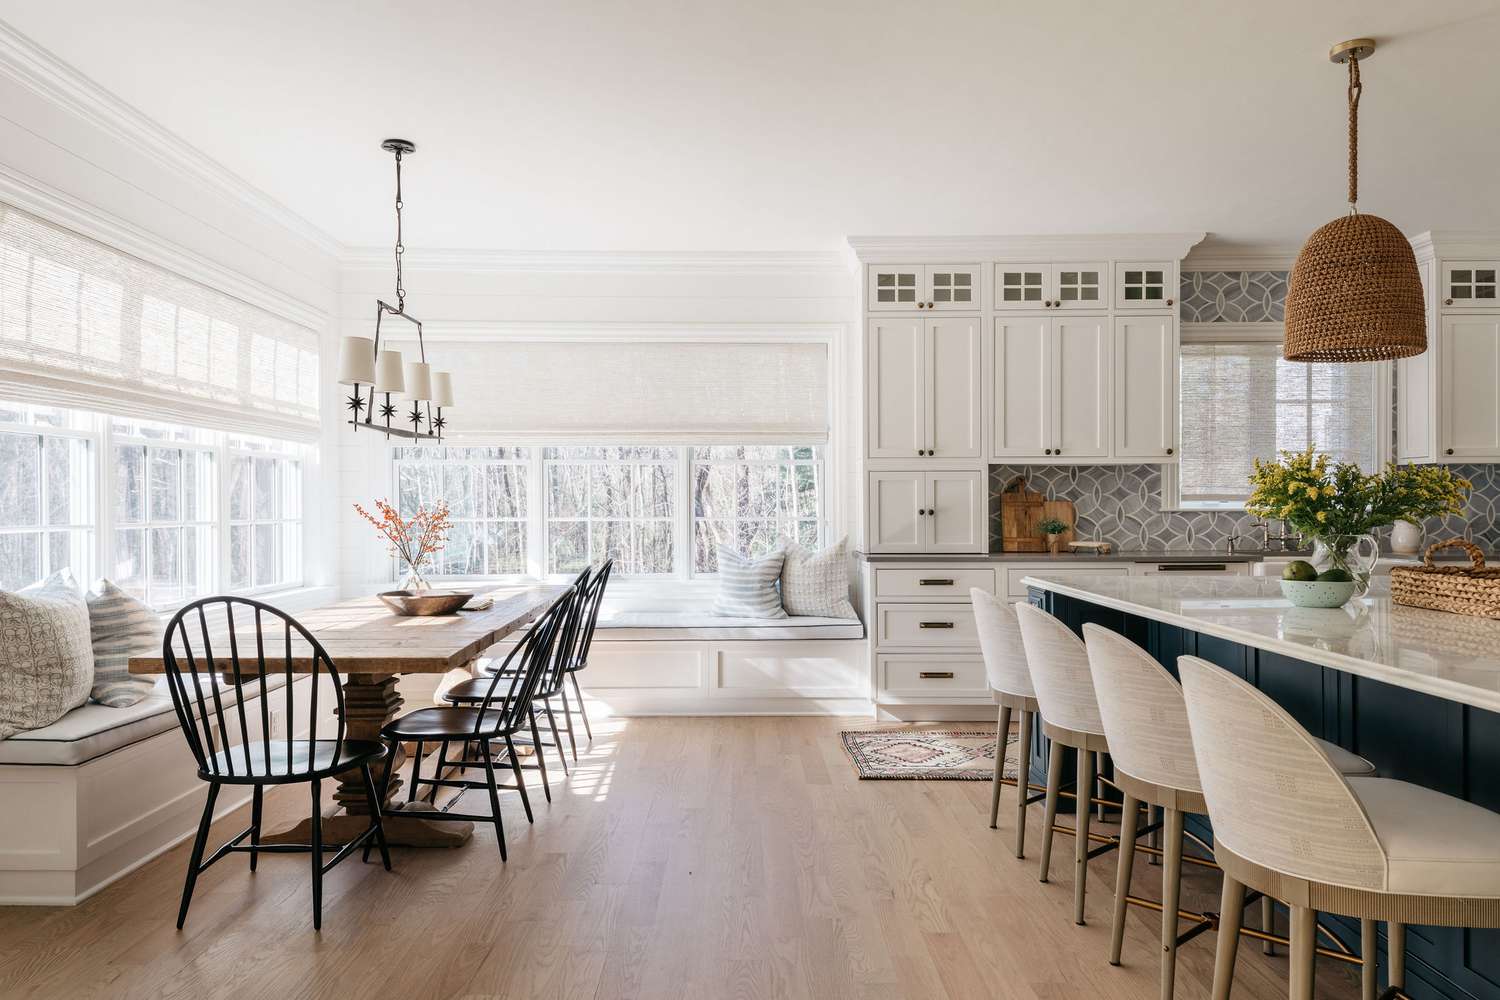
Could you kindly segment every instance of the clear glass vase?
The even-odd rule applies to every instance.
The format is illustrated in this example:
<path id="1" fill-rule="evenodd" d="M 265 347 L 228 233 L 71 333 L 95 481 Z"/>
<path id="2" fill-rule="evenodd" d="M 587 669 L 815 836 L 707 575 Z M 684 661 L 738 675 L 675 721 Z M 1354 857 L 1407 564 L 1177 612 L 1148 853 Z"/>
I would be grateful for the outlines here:
<path id="1" fill-rule="evenodd" d="M 1362 596 L 1369 590 L 1370 582 L 1379 554 L 1379 545 L 1374 535 L 1365 534 L 1315 536 L 1312 564 L 1320 574 L 1330 569 L 1341 569 L 1348 573 L 1351 580 L 1357 584 L 1357 594 Z"/>
<path id="2" fill-rule="evenodd" d="M 415 593 L 432 589 L 430 582 L 423 576 L 419 567 L 406 562 L 404 574 L 398 584 L 397 589 Z"/>

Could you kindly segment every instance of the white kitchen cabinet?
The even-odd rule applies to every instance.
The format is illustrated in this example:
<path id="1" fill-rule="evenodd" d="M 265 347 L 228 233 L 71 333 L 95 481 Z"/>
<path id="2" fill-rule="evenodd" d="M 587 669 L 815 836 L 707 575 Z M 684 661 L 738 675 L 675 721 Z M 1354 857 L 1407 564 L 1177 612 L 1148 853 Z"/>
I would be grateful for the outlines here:
<path id="1" fill-rule="evenodd" d="M 1106 458 L 1110 453 L 1110 329 L 1107 317 L 1061 316 L 1047 317 L 996 317 L 991 338 L 988 370 L 991 404 L 991 458 L 997 460 L 1069 460 Z"/>
<path id="2" fill-rule="evenodd" d="M 1052 265 L 1048 262 L 1007 262 L 995 264 L 994 283 L 994 306 L 995 310 L 1032 310 L 1045 308 L 1052 298 Z"/>
<path id="3" fill-rule="evenodd" d="M 1475 309 L 1494 310 L 1500 307 L 1497 291 L 1500 287 L 1496 277 L 1500 275 L 1500 260 L 1465 260 L 1445 261 L 1441 270 L 1443 299 L 1442 304 L 1443 310 Z"/>
<path id="4" fill-rule="evenodd" d="M 1500 313 L 1443 316 L 1438 347 L 1442 374 L 1439 394 L 1439 461 L 1471 462 L 1500 460 L 1500 316 L 1500 315 Z"/>
<path id="5" fill-rule="evenodd" d="M 926 459 L 980 458 L 982 451 L 982 331 L 979 318 L 939 318 L 871 318 L 867 334 L 868 365 L 868 455 L 872 458 Z"/>
<path id="6" fill-rule="evenodd" d="M 867 307 L 871 312 L 905 311 L 942 311 L 977 312 L 982 308 L 981 268 L 974 264 L 944 264 L 894 265 L 872 264 L 867 267 Z"/>
<path id="7" fill-rule="evenodd" d="M 1109 307 L 1109 270 L 1107 262 L 1055 262 L 1052 266 L 1053 288 L 1052 292 L 1053 308 L 1065 310 L 1102 310 Z"/>
<path id="8" fill-rule="evenodd" d="M 1031 458 L 1051 451 L 1049 409 L 1051 401 L 1050 352 L 1052 321 L 1049 317 L 1010 317 L 996 316 L 990 348 L 990 396 L 992 401 L 991 456 L 996 459 Z"/>
<path id="9" fill-rule="evenodd" d="M 1008 262 L 995 264 L 994 277 L 994 308 L 998 311 L 1013 311 L 1043 309 L 1085 310 L 1105 310 L 1109 308 L 1109 265 L 1101 261 L 1052 261 L 1048 262 Z"/>
<path id="10" fill-rule="evenodd" d="M 1177 264 L 1172 261 L 1116 261 L 1114 268 L 1114 307 L 1119 310 L 1160 310 L 1174 306 L 1177 296 Z"/>
<path id="11" fill-rule="evenodd" d="M 1108 457 L 1110 450 L 1109 415 L 1111 367 L 1111 338 L 1108 318 L 1100 317 L 1057 317 L 1052 322 L 1052 346 L 1054 358 L 1051 368 L 1053 403 L 1052 455 L 1061 457 L 1064 462 L 1078 459 Z"/>
<path id="12" fill-rule="evenodd" d="M 927 472 L 896 472 L 878 471 L 869 473 L 869 491 L 867 543 L 870 552 L 945 552 L 956 553 L 988 551 L 988 498 L 985 471 L 979 470 Z"/>
<path id="13" fill-rule="evenodd" d="M 1178 384 L 1178 339 L 1175 319 L 1171 314 L 1117 316 L 1114 321 L 1113 365 L 1114 419 L 1114 457 L 1157 461 L 1174 460 L 1176 453 Z"/>

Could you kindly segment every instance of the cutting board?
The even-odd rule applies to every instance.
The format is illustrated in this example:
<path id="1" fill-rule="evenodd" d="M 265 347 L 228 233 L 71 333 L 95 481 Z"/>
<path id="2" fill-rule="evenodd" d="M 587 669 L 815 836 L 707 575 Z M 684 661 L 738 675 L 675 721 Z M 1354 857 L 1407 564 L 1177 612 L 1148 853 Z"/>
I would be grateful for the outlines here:
<path id="1" fill-rule="evenodd" d="M 1043 517 L 1042 511 L 1046 502 L 1042 494 L 1029 489 L 1024 476 L 1018 476 L 1000 493 L 1000 507 L 1002 527 L 1002 551 L 1013 552 L 1041 552 L 1046 550 L 1045 541 L 1038 531 L 1037 526 Z"/>

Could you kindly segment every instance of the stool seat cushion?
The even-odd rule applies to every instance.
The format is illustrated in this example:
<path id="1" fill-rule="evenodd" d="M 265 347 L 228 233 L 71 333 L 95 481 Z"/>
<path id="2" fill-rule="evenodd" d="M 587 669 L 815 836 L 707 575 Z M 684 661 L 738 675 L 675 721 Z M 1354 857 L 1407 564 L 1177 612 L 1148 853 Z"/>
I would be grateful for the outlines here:
<path id="1" fill-rule="evenodd" d="M 1500 814 L 1441 792 L 1393 779 L 1354 776 L 1347 781 L 1367 813 L 1373 830 L 1387 856 L 1387 892 L 1405 894 L 1500 899 Z"/>
<path id="2" fill-rule="evenodd" d="M 1335 768 L 1344 776 L 1373 776 L 1376 772 L 1375 765 L 1366 758 L 1324 740 L 1318 739 L 1316 741 Z"/>

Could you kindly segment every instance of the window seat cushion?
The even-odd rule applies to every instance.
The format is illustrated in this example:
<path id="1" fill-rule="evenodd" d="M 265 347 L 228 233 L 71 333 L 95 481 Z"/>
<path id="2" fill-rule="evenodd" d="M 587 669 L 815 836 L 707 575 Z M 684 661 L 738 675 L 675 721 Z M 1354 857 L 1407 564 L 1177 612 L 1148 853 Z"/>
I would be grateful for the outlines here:
<path id="1" fill-rule="evenodd" d="M 179 727 L 165 677 L 159 677 L 148 697 L 127 707 L 117 708 L 90 702 L 68 712 L 59 720 L 47 726 L 18 733 L 0 742 L 0 765 L 37 765 L 70 766 L 78 765 Z M 234 703 L 233 688 L 220 684 L 222 702 L 226 709 Z M 267 677 L 267 691 L 276 690 L 284 685 L 285 677 Z M 258 692 L 258 682 L 250 689 Z"/>
<path id="2" fill-rule="evenodd" d="M 853 639 L 864 639 L 864 626 L 858 619 L 804 616 L 767 619 L 724 616 L 705 611 L 612 611 L 605 609 L 597 624 L 596 641 L 623 641 L 672 640 L 687 641 Z"/>

